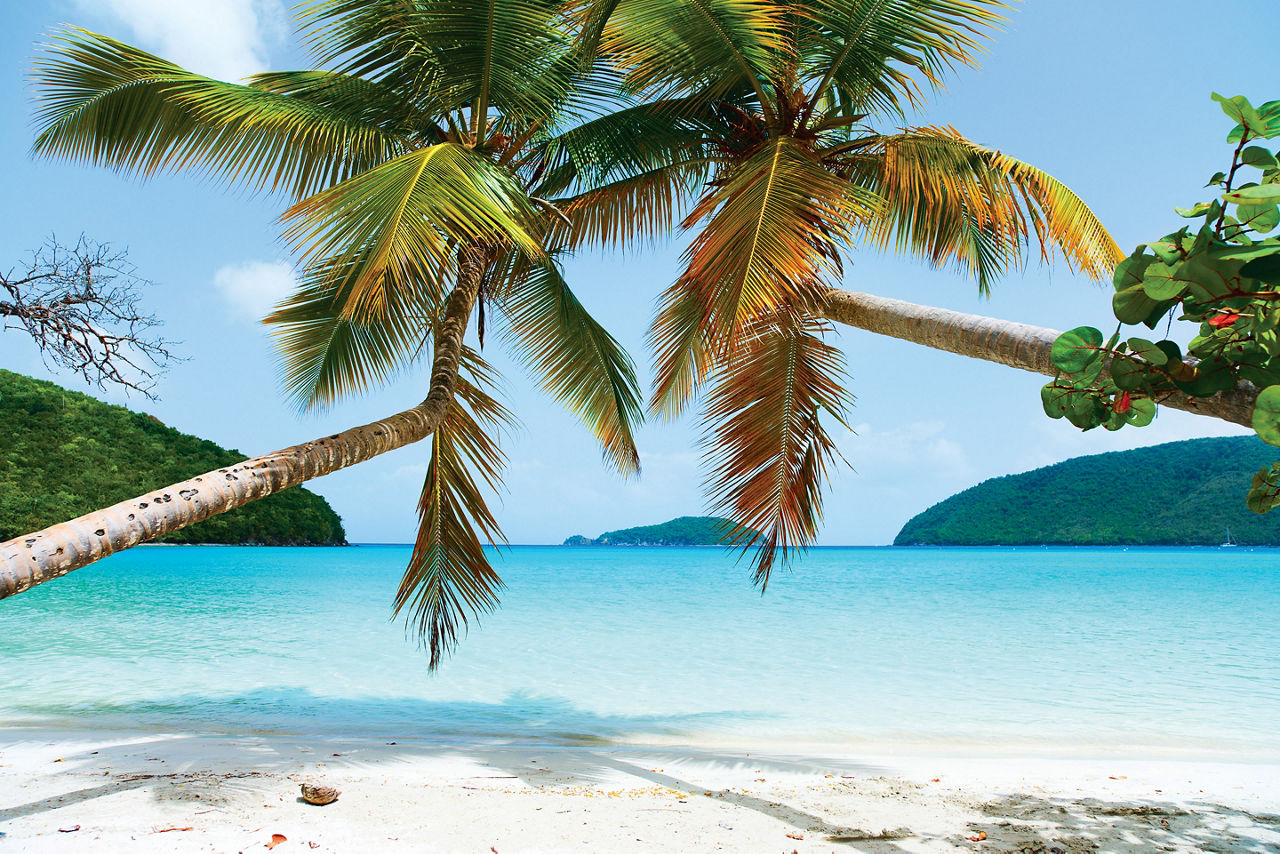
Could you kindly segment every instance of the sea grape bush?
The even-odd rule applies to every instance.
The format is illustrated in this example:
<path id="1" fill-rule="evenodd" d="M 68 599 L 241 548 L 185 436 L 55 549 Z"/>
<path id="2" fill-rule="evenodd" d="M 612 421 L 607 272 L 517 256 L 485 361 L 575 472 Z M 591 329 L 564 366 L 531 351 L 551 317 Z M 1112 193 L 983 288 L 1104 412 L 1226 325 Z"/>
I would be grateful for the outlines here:
<path id="1" fill-rule="evenodd" d="M 1094 327 L 1082 326 L 1063 333 L 1054 343 L 1051 359 L 1060 373 L 1041 390 L 1044 410 L 1052 418 L 1064 418 L 1084 431 L 1101 426 L 1109 430 L 1149 424 L 1161 399 L 1177 392 L 1207 398 L 1247 380 L 1260 389 L 1252 424 L 1263 441 L 1280 446 L 1280 235 L 1280 162 L 1275 151 L 1257 141 L 1280 138 L 1280 99 L 1254 108 L 1245 97 L 1212 96 L 1236 125 L 1226 140 L 1236 144 L 1229 171 L 1215 173 L 1205 187 L 1215 188 L 1215 198 L 1175 212 L 1193 222 L 1156 241 L 1139 246 L 1114 269 L 1113 311 L 1119 324 L 1109 339 Z M 1153 330 L 1175 311 L 1178 319 L 1200 325 L 1184 354 L 1175 341 L 1123 335 L 1124 326 L 1141 324 Z M 1264 514 L 1280 504 L 1280 461 L 1256 473 L 1246 501 L 1252 511 Z"/>

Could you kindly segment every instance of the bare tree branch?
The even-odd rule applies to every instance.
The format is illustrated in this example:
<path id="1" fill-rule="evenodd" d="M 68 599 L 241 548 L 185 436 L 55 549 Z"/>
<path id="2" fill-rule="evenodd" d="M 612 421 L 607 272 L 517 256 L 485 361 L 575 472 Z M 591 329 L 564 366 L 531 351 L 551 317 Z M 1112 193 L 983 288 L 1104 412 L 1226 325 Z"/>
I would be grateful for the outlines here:
<path id="1" fill-rule="evenodd" d="M 155 334 L 161 323 L 154 315 L 144 314 L 139 306 L 142 289 L 152 283 L 138 276 L 125 251 L 113 251 L 108 245 L 95 243 L 81 236 L 74 246 L 63 246 L 53 237 L 33 253 L 29 262 L 0 275 L 0 330 L 24 330 L 33 340 L 47 365 L 75 372 L 101 389 L 113 384 L 154 399 L 155 384 L 175 356 L 170 350 L 173 343 Z"/>

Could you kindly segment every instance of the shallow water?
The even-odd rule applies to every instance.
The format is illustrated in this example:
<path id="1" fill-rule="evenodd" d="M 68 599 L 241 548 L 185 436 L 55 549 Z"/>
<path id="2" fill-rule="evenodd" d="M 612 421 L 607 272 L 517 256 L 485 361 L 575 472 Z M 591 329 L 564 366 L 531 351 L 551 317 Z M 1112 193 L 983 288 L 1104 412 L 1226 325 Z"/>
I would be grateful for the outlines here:
<path id="1" fill-rule="evenodd" d="M 0 725 L 320 734 L 475 742 L 630 742 L 705 745 L 792 744 L 854 750 L 872 746 L 1089 753 L 1193 754 L 1264 759 L 1280 758 L 1280 551 L 1237 549 L 815 549 L 789 573 L 777 574 L 763 597 L 749 584 L 747 567 L 720 550 L 517 547 L 500 554 L 496 564 L 508 585 L 501 610 L 485 617 L 436 676 L 426 673 L 426 659 L 388 610 L 408 547 L 368 546 L 343 549 L 164 547 L 134 549 L 0 604 Z"/>

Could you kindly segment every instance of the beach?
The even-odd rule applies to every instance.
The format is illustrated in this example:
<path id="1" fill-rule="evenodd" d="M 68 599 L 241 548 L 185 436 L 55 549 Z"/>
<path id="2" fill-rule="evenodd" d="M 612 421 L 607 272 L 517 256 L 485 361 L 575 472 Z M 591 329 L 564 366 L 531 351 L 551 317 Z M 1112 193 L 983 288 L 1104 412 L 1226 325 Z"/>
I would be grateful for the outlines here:
<path id="1" fill-rule="evenodd" d="M 992 851 L 1275 851 L 1280 844 L 1280 765 L 1261 763 L 1105 758 L 1084 759 L 899 755 L 822 756 L 611 747 L 440 746 L 290 737 L 10 731 L 0 746 L 0 851 L 256 851 L 282 836 L 274 851 L 538 852 L 543 851 Z M 302 781 L 334 786 L 342 795 L 328 806 L 310 806 L 298 798 Z"/>
<path id="2" fill-rule="evenodd" d="M 279 834 L 274 851 L 610 852 L 667 851 L 1264 851 L 1280 849 L 1280 684 L 1273 655 L 1280 646 L 1280 556 L 1265 550 L 817 549 L 760 597 L 731 556 L 709 549 L 513 548 L 497 564 L 508 584 L 502 608 L 475 627 L 437 674 L 387 611 L 408 548 L 252 549 L 191 547 L 130 551 L 4 603 L 0 626 L 0 851 L 262 851 Z M 342 795 L 327 807 L 298 802 L 302 782 L 334 786 Z"/>

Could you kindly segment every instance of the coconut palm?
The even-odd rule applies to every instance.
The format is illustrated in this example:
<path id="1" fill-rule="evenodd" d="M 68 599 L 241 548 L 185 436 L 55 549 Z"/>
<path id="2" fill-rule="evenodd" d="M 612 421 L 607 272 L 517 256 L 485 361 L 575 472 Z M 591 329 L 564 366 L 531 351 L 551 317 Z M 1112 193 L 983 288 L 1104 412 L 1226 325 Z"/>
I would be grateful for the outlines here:
<path id="1" fill-rule="evenodd" d="M 738 522 L 737 543 L 755 547 L 756 580 L 765 585 L 776 560 L 815 539 L 826 472 L 839 456 L 826 422 L 841 422 L 849 404 L 840 352 L 826 342 L 828 291 L 843 276 L 843 255 L 858 242 L 920 256 L 936 265 L 955 264 L 973 273 L 983 294 L 1003 271 L 1022 262 L 1035 242 L 1044 260 L 1059 255 L 1085 274 L 1099 279 L 1122 255 L 1102 225 L 1075 194 L 1043 170 L 969 140 L 950 127 L 877 127 L 898 122 L 955 66 L 972 65 L 981 41 L 1001 20 L 997 0 L 768 0 L 617 0 L 602 30 L 601 49 L 641 104 L 608 117 L 614 125 L 629 119 L 645 143 L 596 168 L 634 198 L 651 201 L 651 221 L 679 225 L 690 235 L 682 273 L 664 294 L 650 336 L 656 359 L 656 383 L 649 410 L 666 418 L 680 415 L 695 396 L 702 395 L 708 488 L 714 510 Z M 631 218 L 632 230 L 650 224 Z"/>
<path id="2" fill-rule="evenodd" d="M 633 432 L 642 408 L 631 360 L 573 295 L 557 261 L 574 243 L 549 225 L 568 216 L 535 191 L 554 148 L 562 174 L 593 141 L 585 133 L 552 147 L 556 136 L 611 106 L 590 61 L 600 31 L 592 16 L 555 0 L 313 0 L 299 7 L 300 25 L 318 70 L 260 73 L 239 84 L 211 80 L 109 37 L 72 29 L 57 37 L 35 68 L 39 155 L 75 159 L 145 176 L 179 168 L 288 198 L 285 236 L 300 255 L 299 288 L 270 317 L 282 355 L 286 390 L 304 407 L 322 407 L 375 386 L 415 362 L 434 337 L 437 382 L 407 438 L 432 437 L 432 452 L 420 503 L 421 529 L 394 606 L 421 632 L 435 666 L 473 614 L 494 607 L 501 582 L 487 562 L 481 540 L 501 541 L 501 533 L 484 500 L 485 487 L 497 486 L 503 459 L 494 437 L 512 418 L 491 394 L 496 376 L 477 350 L 458 342 L 456 353 L 441 336 L 447 304 L 463 322 L 475 312 L 483 347 L 487 307 L 497 309 L 506 341 L 546 390 L 579 416 L 600 439 L 606 460 L 625 475 L 639 471 Z M 151 533 L 136 525 L 118 537 L 129 544 Z M 575 199 L 576 214 L 591 217 L 592 199 Z M 609 193 L 609 181 L 595 173 L 597 193 Z"/>

